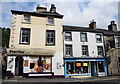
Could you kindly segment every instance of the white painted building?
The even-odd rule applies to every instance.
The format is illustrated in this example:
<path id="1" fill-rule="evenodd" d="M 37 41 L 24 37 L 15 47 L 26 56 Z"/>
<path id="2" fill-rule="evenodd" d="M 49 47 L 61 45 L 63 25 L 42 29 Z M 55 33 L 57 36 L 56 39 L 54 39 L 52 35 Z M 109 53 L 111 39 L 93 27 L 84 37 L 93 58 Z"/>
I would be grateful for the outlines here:
<path id="1" fill-rule="evenodd" d="M 103 33 L 98 30 L 94 27 L 87 28 L 81 27 L 69 26 L 65 26 L 64 24 L 63 28 L 64 32 L 64 52 L 65 72 L 65 77 L 84 76 L 97 76 L 95 75 L 102 76 L 106 76 L 107 74 L 106 58 L 105 55 L 104 48 Z M 93 24 L 96 23 L 94 22 L 90 23 Z"/>

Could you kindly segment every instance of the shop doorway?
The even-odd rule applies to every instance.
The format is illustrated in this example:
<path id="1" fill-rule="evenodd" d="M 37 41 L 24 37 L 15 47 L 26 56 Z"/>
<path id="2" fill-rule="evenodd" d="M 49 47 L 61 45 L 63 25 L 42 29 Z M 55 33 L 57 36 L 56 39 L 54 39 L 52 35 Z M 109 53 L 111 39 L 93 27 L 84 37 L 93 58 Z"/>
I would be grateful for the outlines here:
<path id="1" fill-rule="evenodd" d="M 18 76 L 22 76 L 23 74 L 23 57 L 21 56 L 17 56 L 15 60 L 15 75 Z"/>
<path id="2" fill-rule="evenodd" d="M 91 76 L 95 76 L 96 72 L 95 67 L 95 62 L 92 61 L 91 64 Z"/>

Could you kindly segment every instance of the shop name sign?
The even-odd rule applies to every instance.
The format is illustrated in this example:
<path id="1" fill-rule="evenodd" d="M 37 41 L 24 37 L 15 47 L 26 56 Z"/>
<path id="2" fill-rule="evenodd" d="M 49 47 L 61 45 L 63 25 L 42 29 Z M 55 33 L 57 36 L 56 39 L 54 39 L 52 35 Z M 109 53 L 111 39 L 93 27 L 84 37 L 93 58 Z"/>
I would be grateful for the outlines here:
<path id="1" fill-rule="evenodd" d="M 10 50 L 9 53 L 25 53 L 25 51 L 17 50 Z"/>

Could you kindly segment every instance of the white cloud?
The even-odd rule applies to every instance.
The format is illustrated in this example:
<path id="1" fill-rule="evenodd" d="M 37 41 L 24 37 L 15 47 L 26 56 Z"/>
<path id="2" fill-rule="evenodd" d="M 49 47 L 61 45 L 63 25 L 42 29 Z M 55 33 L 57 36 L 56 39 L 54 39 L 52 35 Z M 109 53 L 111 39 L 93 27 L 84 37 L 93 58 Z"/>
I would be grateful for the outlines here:
<path id="1" fill-rule="evenodd" d="M 4 8 L 6 11 L 2 11 L 4 15 L 5 14 L 10 13 L 11 8 L 12 9 L 28 11 L 36 11 L 36 6 L 43 3 L 46 3 L 48 7 L 48 11 L 50 8 L 50 4 L 53 3 L 56 5 L 57 11 L 59 13 L 64 15 L 63 22 L 65 24 L 70 25 L 87 26 L 89 25 L 90 20 L 94 19 L 97 23 L 97 27 L 100 28 L 107 28 L 107 27 L 111 20 L 115 20 L 117 24 L 118 22 L 118 16 L 117 18 L 118 12 L 118 8 L 117 3 L 118 5 L 117 1 L 119 0 L 112 0 L 105 2 L 105 0 L 99 1 L 99 2 L 96 0 L 92 1 L 94 0 L 77 0 L 72 1 L 68 0 L 56 0 L 58 1 L 54 0 L 55 1 L 51 0 L 41 0 L 41 1 L 36 0 L 20 0 L 18 1 L 24 2 L 24 1 L 27 3 L 16 3 L 10 5 L 9 3 L 9 5 L 6 9 Z M 11 19 L 10 14 L 7 14 L 5 20 L 6 18 L 6 21 L 10 19 Z M 35 3 L 31 5 L 28 4 L 29 1 L 30 3 L 32 1 L 36 2 Z M 4 23 L 7 25 L 8 23 L 9 22 Z M 85 3 L 83 2 L 88 2 L 89 1 L 89 3 Z M 17 2 L 16 0 L 12 0 L 12 1 L 16 1 Z M 6 0 L 8 1 L 10 0 Z M 28 2 L 27 2 L 26 1 L 28 1 Z"/>

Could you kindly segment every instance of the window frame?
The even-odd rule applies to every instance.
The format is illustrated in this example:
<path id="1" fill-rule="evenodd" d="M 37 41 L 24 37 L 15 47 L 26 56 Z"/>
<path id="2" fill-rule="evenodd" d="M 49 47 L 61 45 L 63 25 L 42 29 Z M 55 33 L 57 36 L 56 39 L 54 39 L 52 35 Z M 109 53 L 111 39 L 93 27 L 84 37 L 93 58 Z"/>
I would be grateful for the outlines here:
<path id="1" fill-rule="evenodd" d="M 52 16 L 48 16 L 47 19 L 47 23 L 45 24 L 50 25 L 55 25 L 55 18 Z M 52 19 L 51 20 L 51 18 L 52 18 Z"/>
<path id="2" fill-rule="evenodd" d="M 24 44 L 29 45 L 30 44 L 30 40 L 31 30 L 30 28 L 21 28 L 20 31 L 20 35 L 19 44 Z M 22 35 L 23 37 L 22 32 L 24 30 L 29 30 L 28 42 L 22 42 Z"/>
<path id="3" fill-rule="evenodd" d="M 65 36 L 65 41 L 72 41 L 72 32 L 65 32 Z M 66 39 L 66 37 L 69 37 L 67 36 L 66 35 L 66 33 L 69 33 L 70 34 L 69 38 L 71 39 Z"/>
<path id="4" fill-rule="evenodd" d="M 23 21 L 21 22 L 26 23 L 31 23 L 31 15 L 27 14 L 24 14 L 23 17 Z M 26 19 L 25 16 L 29 16 L 29 18 L 27 17 Z"/>
<path id="5" fill-rule="evenodd" d="M 104 51 L 103 46 L 97 46 L 97 52 L 98 56 L 100 56 L 104 57 Z M 102 55 L 99 55 L 99 52 L 98 47 L 101 47 L 102 49 Z"/>
<path id="6" fill-rule="evenodd" d="M 97 34 L 96 35 L 96 42 L 98 43 L 102 43 L 102 35 L 101 34 Z M 100 36 L 100 41 L 98 41 L 99 37 L 98 39 L 97 36 L 98 35 Z"/>
<path id="7" fill-rule="evenodd" d="M 89 52 L 88 45 L 81 45 L 82 56 L 89 56 Z M 87 55 L 83 55 L 83 47 L 87 47 Z"/>
<path id="8" fill-rule="evenodd" d="M 72 44 L 65 44 L 65 52 L 65 56 L 73 56 L 73 48 Z M 70 46 L 71 46 L 71 49 L 70 54 L 68 54 L 66 53 L 67 51 L 66 52 L 67 48 L 66 46 Z M 69 48 L 70 48 L 70 47 L 69 47 Z"/>
<path id="9" fill-rule="evenodd" d="M 81 32 L 80 35 L 81 42 L 88 42 L 87 35 L 87 33 L 83 32 Z M 81 40 L 84 38 L 82 38 L 82 34 L 85 34 L 85 41 Z"/>
<path id="10" fill-rule="evenodd" d="M 120 40 L 119 42 L 120 36 L 115 36 L 115 46 L 116 48 L 120 48 Z"/>
<path id="11" fill-rule="evenodd" d="M 46 39 L 45 45 L 48 46 L 55 46 L 55 40 L 56 42 L 55 37 L 56 33 L 55 35 L 55 30 L 46 30 L 46 36 L 45 41 Z M 48 31 L 50 33 L 51 31 L 54 35 L 53 36 L 53 43 L 46 43 L 48 42 L 47 39 L 47 35 Z M 52 38 L 52 37 L 51 36 L 51 38 Z"/>

